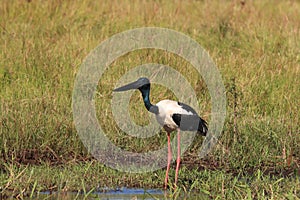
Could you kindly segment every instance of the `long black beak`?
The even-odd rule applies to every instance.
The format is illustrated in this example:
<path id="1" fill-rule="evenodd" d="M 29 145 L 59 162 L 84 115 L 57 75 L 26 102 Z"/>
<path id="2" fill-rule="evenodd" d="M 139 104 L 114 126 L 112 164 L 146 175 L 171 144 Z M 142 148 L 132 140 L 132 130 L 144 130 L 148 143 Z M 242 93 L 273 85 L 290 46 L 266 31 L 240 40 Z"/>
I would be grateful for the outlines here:
<path id="1" fill-rule="evenodd" d="M 137 83 L 137 81 L 130 83 L 124 86 L 122 86 L 113 90 L 114 92 L 125 91 L 133 89 L 137 89 L 141 86 Z"/>
<path id="2" fill-rule="evenodd" d="M 137 81 L 130 83 L 124 86 L 122 86 L 113 90 L 114 92 L 125 91 L 133 89 L 137 89 L 141 87 L 146 84 L 149 84 L 150 82 L 148 78 L 139 78 Z"/>

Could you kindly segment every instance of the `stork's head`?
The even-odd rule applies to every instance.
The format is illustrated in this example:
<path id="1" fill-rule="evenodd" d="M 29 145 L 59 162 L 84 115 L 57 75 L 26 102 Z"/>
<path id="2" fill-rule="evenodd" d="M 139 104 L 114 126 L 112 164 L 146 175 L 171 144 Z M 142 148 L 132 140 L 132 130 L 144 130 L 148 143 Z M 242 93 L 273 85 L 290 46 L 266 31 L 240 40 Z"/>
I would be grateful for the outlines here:
<path id="1" fill-rule="evenodd" d="M 114 92 L 125 91 L 135 89 L 139 89 L 140 91 L 145 90 L 149 90 L 150 88 L 150 82 L 148 78 L 144 77 L 140 78 L 136 81 L 128 84 L 124 86 L 122 86 L 113 90 Z"/>

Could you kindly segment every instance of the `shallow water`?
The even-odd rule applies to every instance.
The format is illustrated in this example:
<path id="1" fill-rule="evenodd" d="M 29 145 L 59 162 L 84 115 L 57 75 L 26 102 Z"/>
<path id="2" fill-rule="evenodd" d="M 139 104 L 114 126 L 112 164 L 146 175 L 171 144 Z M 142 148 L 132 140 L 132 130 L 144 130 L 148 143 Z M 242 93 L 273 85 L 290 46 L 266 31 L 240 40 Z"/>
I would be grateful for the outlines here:
<path id="1" fill-rule="evenodd" d="M 95 199 L 116 200 L 136 200 L 143 199 L 147 200 L 154 199 L 163 199 L 165 198 L 164 191 L 159 189 L 150 189 L 130 188 L 121 188 L 117 189 L 103 189 L 91 193 L 86 196 L 84 193 L 69 192 L 63 193 L 50 192 L 50 191 L 41 192 L 37 195 L 37 199 L 45 199 L 43 198 L 52 199 L 65 199 L 63 200 L 72 199 Z"/>

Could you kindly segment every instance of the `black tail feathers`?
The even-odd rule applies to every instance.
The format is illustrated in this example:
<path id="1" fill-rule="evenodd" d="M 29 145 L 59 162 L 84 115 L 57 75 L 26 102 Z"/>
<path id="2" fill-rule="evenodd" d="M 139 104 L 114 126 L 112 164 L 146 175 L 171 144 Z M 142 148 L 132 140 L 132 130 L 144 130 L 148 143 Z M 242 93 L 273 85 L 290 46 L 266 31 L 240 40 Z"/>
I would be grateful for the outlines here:
<path id="1" fill-rule="evenodd" d="M 201 118 L 199 117 L 200 118 L 199 122 L 198 129 L 197 133 L 201 134 L 202 136 L 206 136 L 208 131 L 207 124 L 207 122 Z"/>

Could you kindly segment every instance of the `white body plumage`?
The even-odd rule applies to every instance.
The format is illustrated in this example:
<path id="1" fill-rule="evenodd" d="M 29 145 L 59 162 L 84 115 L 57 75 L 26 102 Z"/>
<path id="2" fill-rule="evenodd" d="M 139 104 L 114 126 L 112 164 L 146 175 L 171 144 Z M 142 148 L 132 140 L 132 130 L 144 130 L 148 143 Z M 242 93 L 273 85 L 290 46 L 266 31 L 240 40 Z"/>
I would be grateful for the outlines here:
<path id="1" fill-rule="evenodd" d="M 163 100 L 159 102 L 155 105 L 158 107 L 159 112 L 160 113 L 156 114 L 156 118 L 159 124 L 165 129 L 170 132 L 175 130 L 179 127 L 178 126 L 174 121 L 172 117 L 174 113 L 178 114 L 189 115 L 195 115 L 195 111 L 193 110 L 186 110 L 182 105 L 182 104 L 176 101 L 168 100 Z"/>

